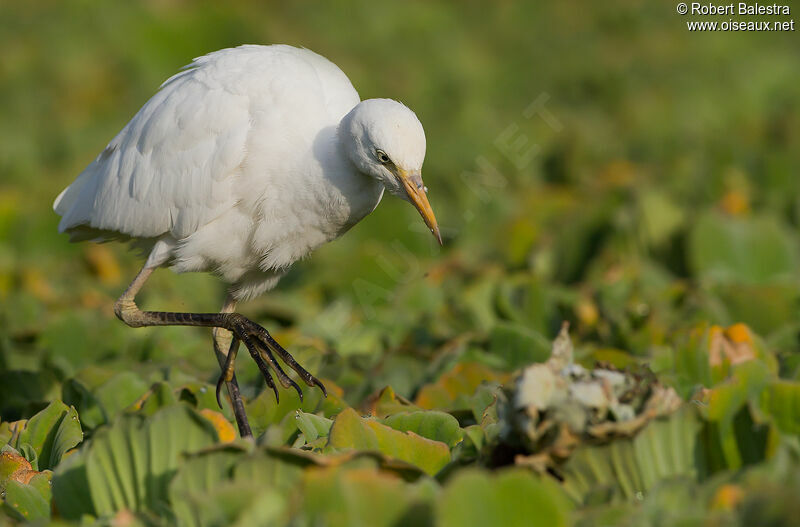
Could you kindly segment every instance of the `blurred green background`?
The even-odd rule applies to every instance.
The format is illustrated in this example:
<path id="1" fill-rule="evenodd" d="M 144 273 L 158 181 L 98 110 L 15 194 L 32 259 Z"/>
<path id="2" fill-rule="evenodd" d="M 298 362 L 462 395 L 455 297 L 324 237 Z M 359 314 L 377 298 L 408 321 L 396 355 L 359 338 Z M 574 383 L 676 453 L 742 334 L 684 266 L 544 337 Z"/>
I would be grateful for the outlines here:
<path id="1" fill-rule="evenodd" d="M 216 489 L 183 501 L 170 493 L 172 512 L 210 511 L 247 498 L 250 503 L 320 518 L 354 521 L 439 518 L 443 525 L 461 525 L 479 509 L 514 515 L 534 494 L 559 513 L 541 524 L 563 525 L 585 513 L 584 525 L 595 525 L 602 514 L 613 525 L 703 525 L 709 508 L 720 521 L 740 513 L 740 525 L 755 525 L 772 514 L 788 525 L 796 518 L 800 360 L 800 76 L 797 33 L 692 33 L 673 3 L 620 0 L 604 2 L 274 2 L 41 0 L 0 3 L 0 439 L 34 460 L 36 449 L 13 435 L 11 421 L 58 412 L 58 399 L 74 407 L 73 440 L 39 469 L 56 467 L 55 492 L 63 519 L 99 510 L 95 481 L 94 509 L 72 498 L 73 470 L 104 443 L 84 441 L 72 459 L 67 451 L 83 439 L 108 437 L 106 424 L 154 423 L 159 404 L 180 418 L 159 424 L 181 439 L 195 412 L 169 403 L 179 399 L 210 414 L 218 368 L 207 329 L 173 327 L 130 329 L 113 317 L 112 304 L 140 267 L 141 259 L 122 244 L 68 244 L 50 204 L 172 73 L 204 53 L 246 43 L 284 43 L 311 48 L 341 66 L 363 97 L 395 97 L 417 112 L 429 139 L 424 176 L 446 243 L 439 249 L 413 208 L 390 197 L 348 234 L 297 265 L 273 292 L 241 306 L 242 312 L 266 326 L 308 369 L 324 379 L 332 395 L 324 402 L 311 390 L 297 415 L 298 396 L 285 391 L 278 406 L 245 353 L 236 368 L 260 446 L 327 444 L 332 419 L 359 419 L 345 405 L 380 417 L 415 406 L 446 411 L 420 414 L 454 424 L 459 439 L 441 447 L 452 463 L 435 477 L 401 484 L 385 461 L 366 478 L 358 459 L 348 470 L 305 471 L 300 487 L 258 464 L 217 500 Z M 568 320 L 578 362 L 590 368 L 599 360 L 621 368 L 645 364 L 698 411 L 711 462 L 633 502 L 608 489 L 588 492 L 578 516 L 549 477 L 536 481 L 528 471 L 495 476 L 459 466 L 503 466 L 480 446 L 498 431 L 497 386 L 522 366 L 548 358 L 551 340 Z M 156 272 L 138 299 L 148 309 L 208 312 L 220 307 L 225 289 L 212 275 Z M 194 464 L 186 463 L 169 491 L 194 483 Z M 49 483 L 38 498 L 41 518 L 50 517 Z M 314 444 L 311 424 L 328 423 Z M 591 504 L 613 503 L 593 516 Z M 335 516 L 344 502 L 349 516 Z"/>
<path id="2" fill-rule="evenodd" d="M 447 242 L 439 249 L 411 206 L 390 198 L 348 234 L 298 265 L 273 293 L 242 307 L 317 372 L 345 388 L 347 400 L 357 401 L 388 383 L 408 398 L 462 356 L 508 370 L 540 355 L 565 318 L 590 348 L 620 350 L 657 363 L 678 336 L 700 323 L 746 323 L 780 354 L 782 374 L 796 378 L 800 312 L 800 83 L 797 33 L 689 33 L 671 4 L 629 0 L 598 3 L 468 2 L 194 2 L 175 0 L 132 2 L 38 0 L 0 6 L 0 272 L 0 404 L 4 419 L 25 417 L 60 392 L 65 380 L 90 370 L 105 378 L 124 368 L 167 377 L 177 371 L 211 382 L 217 377 L 208 331 L 184 328 L 128 329 L 112 317 L 111 305 L 135 273 L 141 261 L 121 245 L 68 244 L 50 204 L 171 74 L 196 57 L 217 49 L 247 43 L 286 43 L 311 48 L 345 70 L 363 98 L 395 97 L 415 110 L 425 127 L 429 144 L 424 176 Z M 220 305 L 224 288 L 211 276 L 160 272 L 146 285 L 140 305 L 154 309 L 211 311 Z M 245 394 L 252 396 L 263 389 L 253 364 L 239 360 Z M 481 345 L 454 345 L 465 334 Z"/>

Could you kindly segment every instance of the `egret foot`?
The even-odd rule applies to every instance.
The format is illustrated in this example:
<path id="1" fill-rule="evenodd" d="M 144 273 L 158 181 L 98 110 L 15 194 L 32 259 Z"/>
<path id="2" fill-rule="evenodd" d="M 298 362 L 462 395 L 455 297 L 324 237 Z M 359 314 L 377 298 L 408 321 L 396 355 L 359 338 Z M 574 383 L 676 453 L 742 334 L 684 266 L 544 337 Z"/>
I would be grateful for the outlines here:
<path id="1" fill-rule="evenodd" d="M 279 357 L 284 364 L 294 370 L 305 383 L 311 387 L 318 386 L 326 397 L 328 393 L 322 382 L 307 371 L 279 344 L 272 337 L 267 330 L 258 324 L 237 313 L 225 313 L 229 325 L 224 327 L 233 333 L 233 340 L 219 379 L 217 385 L 217 401 L 220 402 L 219 394 L 223 383 L 228 382 L 233 378 L 234 366 L 239 341 L 244 343 L 262 374 L 268 387 L 272 389 L 278 402 L 279 393 L 270 371 L 274 372 L 283 388 L 295 388 L 302 402 L 303 394 L 299 386 L 285 372 L 277 361 L 275 355 Z"/>
<path id="2" fill-rule="evenodd" d="M 235 361 L 240 341 L 244 343 L 262 374 L 266 383 L 275 393 L 276 401 L 279 400 L 279 393 L 269 369 L 275 373 L 281 385 L 285 388 L 293 387 L 298 393 L 301 400 L 303 396 L 300 387 L 284 371 L 276 360 L 275 355 L 287 366 L 294 370 L 307 385 L 319 387 L 326 397 L 327 392 L 322 382 L 307 371 L 281 346 L 272 337 L 266 329 L 238 313 L 233 312 L 236 303 L 229 298 L 220 313 L 196 313 L 141 311 L 134 301 L 136 295 L 155 268 L 145 266 L 134 279 L 128 288 L 116 302 L 114 308 L 116 316 L 131 327 L 141 327 L 175 325 L 208 327 L 217 328 L 214 333 L 215 347 L 222 371 L 216 390 L 217 403 L 221 403 L 220 392 L 222 384 L 226 383 L 241 437 L 252 436 L 234 372 Z M 226 340 L 219 329 L 230 332 L 230 345 L 226 353 L 222 353 L 221 343 Z"/>

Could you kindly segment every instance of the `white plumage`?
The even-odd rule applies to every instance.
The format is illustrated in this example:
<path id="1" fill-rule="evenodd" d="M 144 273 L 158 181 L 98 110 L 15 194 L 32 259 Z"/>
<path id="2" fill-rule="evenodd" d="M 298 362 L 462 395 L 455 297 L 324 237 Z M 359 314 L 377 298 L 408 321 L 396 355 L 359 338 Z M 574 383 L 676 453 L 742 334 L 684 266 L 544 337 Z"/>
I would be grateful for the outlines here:
<path id="1" fill-rule="evenodd" d="M 169 264 L 177 271 L 214 271 L 232 285 L 231 294 L 236 300 L 249 298 L 271 288 L 290 265 L 322 244 L 341 235 L 376 207 L 385 189 L 414 203 L 438 238 L 438 229 L 422 186 L 420 172 L 425 153 L 425 134 L 413 111 L 388 98 L 362 101 L 346 76 L 335 64 L 310 51 L 282 45 L 268 46 L 246 46 L 218 51 L 197 59 L 166 82 L 101 153 L 55 201 L 54 209 L 62 218 L 58 228 L 76 240 L 132 239 L 149 249 L 148 268 Z"/>
<path id="2" fill-rule="evenodd" d="M 225 383 L 242 437 L 252 435 L 233 368 L 240 343 L 244 343 L 270 388 L 279 396 L 272 373 L 283 387 L 303 392 L 278 363 L 278 358 L 307 384 L 325 390 L 323 383 L 302 367 L 264 328 L 234 311 L 237 302 L 271 289 L 290 265 L 324 243 L 340 236 L 377 206 L 385 190 L 413 203 L 441 244 L 438 228 L 420 175 L 425 153 L 425 134 L 414 112 L 389 98 L 362 101 L 344 73 L 328 60 L 310 51 L 286 46 L 245 46 L 216 52 L 194 60 L 185 70 L 168 79 L 94 161 L 55 200 L 54 209 L 62 218 L 58 228 L 76 240 L 131 240 L 150 251 L 143 268 L 115 304 L 115 314 L 131 327 L 174 325 L 214 327 L 214 347 L 222 372 L 217 385 L 217 401 Z M 139 310 L 134 299 L 156 267 L 169 264 L 177 271 L 214 271 L 232 286 L 220 313 L 183 313 Z"/>

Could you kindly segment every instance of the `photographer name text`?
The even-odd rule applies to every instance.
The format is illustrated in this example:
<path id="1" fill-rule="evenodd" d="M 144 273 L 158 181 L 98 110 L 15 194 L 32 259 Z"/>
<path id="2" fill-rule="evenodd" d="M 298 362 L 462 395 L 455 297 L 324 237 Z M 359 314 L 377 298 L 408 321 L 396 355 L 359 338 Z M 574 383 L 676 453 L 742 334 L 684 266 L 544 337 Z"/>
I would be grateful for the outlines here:
<path id="1" fill-rule="evenodd" d="M 790 5 L 768 4 L 760 4 L 756 3 L 752 4 L 742 3 L 719 4 L 694 2 L 690 4 L 690 14 L 695 15 L 777 15 L 790 15 Z"/>

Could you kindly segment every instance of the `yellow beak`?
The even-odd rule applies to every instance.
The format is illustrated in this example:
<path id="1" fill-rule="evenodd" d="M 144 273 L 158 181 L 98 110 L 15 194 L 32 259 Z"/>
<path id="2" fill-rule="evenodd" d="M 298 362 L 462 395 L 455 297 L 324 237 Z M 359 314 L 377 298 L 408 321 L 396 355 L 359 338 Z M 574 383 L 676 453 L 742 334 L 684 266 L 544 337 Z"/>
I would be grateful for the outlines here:
<path id="1" fill-rule="evenodd" d="M 401 182 L 411 202 L 419 212 L 424 221 L 438 241 L 441 246 L 443 244 L 436 218 L 430 205 L 426 194 L 427 190 L 423 183 L 421 175 L 418 171 L 410 172 L 397 168 L 397 178 Z"/>

